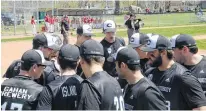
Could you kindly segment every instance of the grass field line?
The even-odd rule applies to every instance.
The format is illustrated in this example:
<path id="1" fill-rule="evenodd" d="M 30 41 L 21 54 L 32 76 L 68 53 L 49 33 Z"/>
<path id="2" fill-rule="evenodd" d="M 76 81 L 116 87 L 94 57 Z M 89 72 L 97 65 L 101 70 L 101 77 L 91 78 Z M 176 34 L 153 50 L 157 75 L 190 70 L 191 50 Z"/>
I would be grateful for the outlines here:
<path id="1" fill-rule="evenodd" d="M 193 27 L 202 26 L 206 26 L 206 24 L 198 24 L 196 25 L 186 25 L 172 26 L 168 26 L 154 27 L 145 27 L 141 28 L 141 30 L 148 29 L 156 29 L 169 28 L 175 28 L 188 27 Z M 126 31 L 127 30 L 126 26 L 125 28 L 121 29 L 123 28 L 119 28 L 119 30 L 117 27 L 117 32 L 120 31 Z M 100 29 L 98 30 L 92 31 L 95 33 L 100 33 L 103 31 Z"/>
<path id="2" fill-rule="evenodd" d="M 168 28 L 173 28 L 186 27 L 191 27 L 202 26 L 206 26 L 206 24 L 198 24 L 196 25 L 187 25 L 173 26 L 168 26 L 154 27 L 145 27 L 141 28 L 142 30 L 147 29 L 155 29 Z M 125 31 L 128 29 L 126 28 L 122 29 L 117 29 L 117 31 Z M 102 32 L 102 29 L 101 31 L 97 30 L 99 31 L 95 31 L 95 33 L 98 32 Z"/>

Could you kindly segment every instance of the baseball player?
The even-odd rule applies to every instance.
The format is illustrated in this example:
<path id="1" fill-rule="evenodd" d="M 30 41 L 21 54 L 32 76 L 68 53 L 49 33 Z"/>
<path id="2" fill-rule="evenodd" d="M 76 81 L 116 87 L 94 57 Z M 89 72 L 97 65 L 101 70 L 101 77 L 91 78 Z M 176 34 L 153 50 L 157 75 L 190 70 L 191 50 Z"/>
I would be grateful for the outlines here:
<path id="1" fill-rule="evenodd" d="M 77 40 L 75 45 L 78 47 L 80 47 L 81 44 L 87 40 L 91 39 L 92 35 L 93 37 L 94 35 L 92 31 L 92 27 L 90 25 L 86 24 L 83 25 L 77 28 L 77 32 L 76 30 L 77 36 Z"/>
<path id="2" fill-rule="evenodd" d="M 113 58 L 116 62 L 116 68 L 119 73 L 119 76 L 127 80 L 128 84 L 125 89 L 124 92 L 125 109 L 128 110 L 166 110 L 166 102 L 164 97 L 160 90 L 149 80 L 143 76 L 140 69 L 141 69 L 140 58 L 138 54 L 134 49 L 126 47 L 120 47 L 117 52 L 116 56 Z"/>
<path id="3" fill-rule="evenodd" d="M 135 15 L 131 14 L 130 15 L 129 19 L 125 22 L 125 24 L 127 28 L 128 40 L 130 40 L 130 38 L 134 33 L 135 32 L 134 21 Z"/>
<path id="4" fill-rule="evenodd" d="M 90 40 L 92 36 L 94 36 L 93 32 L 92 31 L 92 27 L 90 25 L 86 24 L 83 25 L 77 28 L 77 32 L 76 30 L 77 36 L 77 40 L 75 45 L 79 48 L 80 48 L 81 44 L 87 40 Z M 86 78 L 83 73 L 82 69 L 80 65 L 78 65 L 77 70 L 77 74 L 80 75 L 84 80 Z"/>
<path id="5" fill-rule="evenodd" d="M 134 22 L 134 27 L 135 31 L 133 32 L 138 33 L 140 32 L 140 28 L 144 26 L 144 22 L 143 24 L 142 19 L 135 19 Z"/>
<path id="6" fill-rule="evenodd" d="M 35 110 L 36 108 L 39 95 L 43 88 L 41 88 L 43 87 L 32 80 L 34 79 L 38 79 L 41 75 L 46 65 L 48 65 L 47 61 L 44 59 L 43 54 L 40 50 L 36 50 L 32 49 L 27 51 L 22 55 L 21 60 L 22 61 L 20 74 L 10 79 L 6 79 L 1 85 L 1 106 L 2 110 Z"/>
<path id="7" fill-rule="evenodd" d="M 82 84 L 81 85 L 81 92 L 80 96 L 78 100 L 78 110 L 124 110 L 124 102 L 122 92 L 120 87 L 117 81 L 105 71 L 104 71 L 102 67 L 105 59 L 104 56 L 104 52 L 103 47 L 100 43 L 96 41 L 91 39 L 84 42 L 80 47 L 80 63 L 85 75 L 87 79 L 83 80 Z"/>
<path id="8" fill-rule="evenodd" d="M 44 18 L 46 30 L 46 32 L 49 32 L 50 30 L 50 22 L 49 24 L 50 20 L 49 21 L 50 18 L 48 14 L 46 14 L 45 18 Z"/>
<path id="9" fill-rule="evenodd" d="M 142 51 L 141 49 L 140 51 L 140 48 L 146 45 L 149 39 L 149 38 L 150 37 L 145 34 L 140 33 L 136 33 L 132 35 L 129 42 L 129 46 L 136 50 L 136 51 L 138 54 L 140 58 L 140 65 L 142 73 L 145 73 L 146 70 L 150 68 L 149 67 L 147 53 Z"/>
<path id="10" fill-rule="evenodd" d="M 50 65 L 49 65 L 45 68 L 43 73 L 41 77 L 37 80 L 38 83 L 42 85 L 45 85 L 54 80 L 55 80 L 56 77 L 58 77 L 58 74 L 60 71 L 58 67 L 58 63 L 57 65 L 54 60 L 52 61 L 51 59 L 54 53 L 55 53 L 60 49 L 62 42 L 59 36 L 58 36 L 54 34 L 43 33 L 35 36 L 33 40 L 33 49 L 38 49 L 42 51 L 46 60 L 50 61 Z M 9 67 L 4 75 L 4 77 L 9 78 L 13 77 L 19 74 L 21 65 L 21 60 L 15 60 Z"/>
<path id="11" fill-rule="evenodd" d="M 119 80 L 118 75 L 115 68 L 115 62 L 111 62 L 110 60 L 110 62 L 106 59 L 108 58 L 115 54 L 118 48 L 122 46 L 125 46 L 125 42 L 124 39 L 117 37 L 116 36 L 116 25 L 114 21 L 110 20 L 106 20 L 103 24 L 103 33 L 105 34 L 105 38 L 101 41 L 102 46 L 103 44 L 104 52 L 104 57 L 106 58 L 104 63 L 103 68 L 107 73 L 111 75 L 111 76 L 116 78 L 120 84 L 121 88 L 124 88 L 126 84 L 126 80 L 120 79 Z"/>
<path id="12" fill-rule="evenodd" d="M 69 33 L 69 27 L 70 29 L 68 21 L 68 17 L 69 16 L 65 15 L 62 20 L 60 24 L 61 28 L 61 34 L 63 35 L 64 41 L 63 39 L 63 44 L 68 44 L 69 42 L 69 37 L 68 39 Z"/>
<path id="13" fill-rule="evenodd" d="M 145 74 L 160 90 L 163 94 L 167 101 L 167 108 L 173 110 L 189 110 L 196 109 L 205 110 L 206 100 L 206 98 L 200 84 L 197 79 L 193 76 L 191 74 L 188 70 L 181 65 L 173 61 L 173 57 L 172 46 L 170 42 L 167 38 L 160 35 L 154 35 L 149 38 L 149 41 L 146 47 L 142 47 L 141 50 L 148 52 L 147 54 L 149 59 L 149 63 L 153 68 L 147 70 Z"/>
<path id="14" fill-rule="evenodd" d="M 198 78 L 199 82 L 200 82 L 204 92 L 206 91 L 206 86 L 205 82 L 206 76 L 206 57 L 201 55 L 197 54 L 198 52 L 198 48 L 196 42 L 192 37 L 192 36 L 185 34 L 179 34 L 174 36 L 173 36 L 171 40 L 172 46 L 174 53 L 174 58 L 176 61 L 177 62 L 183 65 L 189 70 L 191 71 L 192 75 Z"/>
<path id="15" fill-rule="evenodd" d="M 117 49 L 122 46 L 125 46 L 125 42 L 124 39 L 116 37 L 116 26 L 114 22 L 115 21 L 110 20 L 106 20 L 103 24 L 103 33 L 105 34 L 105 38 L 101 41 L 102 46 L 103 44 L 104 52 L 104 56 L 106 59 L 104 64 L 103 69 L 112 76 L 114 77 L 118 77 L 118 74 L 116 73 L 115 64 L 114 62 L 109 62 L 108 63 L 107 58 L 116 53 Z"/>
<path id="16" fill-rule="evenodd" d="M 36 35 L 37 34 L 36 29 L 36 24 L 34 16 L 33 15 L 31 19 L 32 31 L 33 35 Z"/>
<path id="17" fill-rule="evenodd" d="M 57 79 L 53 81 L 46 86 L 41 93 L 39 98 L 37 110 L 74 110 L 77 106 L 77 99 L 80 89 L 80 84 L 82 80 L 82 78 L 76 74 L 75 70 L 77 66 L 79 60 L 79 56 L 80 56 L 79 50 L 76 46 L 67 44 L 67 45 L 62 46 L 62 47 L 59 52 L 58 61 L 60 65 L 61 69 L 61 76 Z"/>

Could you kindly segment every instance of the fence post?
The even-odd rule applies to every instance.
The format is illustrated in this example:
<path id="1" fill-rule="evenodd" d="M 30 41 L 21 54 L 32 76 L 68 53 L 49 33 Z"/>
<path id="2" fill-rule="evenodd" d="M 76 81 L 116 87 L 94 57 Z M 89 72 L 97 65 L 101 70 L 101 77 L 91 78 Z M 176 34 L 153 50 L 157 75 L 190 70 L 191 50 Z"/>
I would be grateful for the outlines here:
<path id="1" fill-rule="evenodd" d="M 160 19 L 159 15 L 160 17 L 160 14 L 158 14 L 158 27 L 160 26 L 160 20 L 159 19 Z"/>
<path id="2" fill-rule="evenodd" d="M 52 0 L 52 16 L 54 16 L 54 0 Z"/>
<path id="3" fill-rule="evenodd" d="M 38 11 L 39 6 L 39 2 L 37 0 L 37 26 L 38 24 L 37 28 L 38 26 L 37 32 L 41 32 L 39 30 L 39 9 Z"/>
<path id="4" fill-rule="evenodd" d="M 13 12 L 14 10 L 13 14 L 14 12 L 14 35 L 16 35 L 16 13 L 15 0 L 14 1 L 13 6 L 14 4 L 13 8 L 14 6 Z"/>

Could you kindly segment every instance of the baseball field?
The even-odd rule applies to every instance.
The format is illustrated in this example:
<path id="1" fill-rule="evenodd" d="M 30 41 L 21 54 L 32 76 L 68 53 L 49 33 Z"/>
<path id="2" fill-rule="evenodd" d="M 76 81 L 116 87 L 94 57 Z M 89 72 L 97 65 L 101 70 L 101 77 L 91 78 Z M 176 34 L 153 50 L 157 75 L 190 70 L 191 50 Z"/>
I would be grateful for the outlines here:
<path id="1" fill-rule="evenodd" d="M 180 33 L 189 34 L 193 36 L 196 40 L 199 48 L 199 53 L 202 54 L 206 55 L 206 23 L 204 22 L 195 22 L 191 23 L 191 16 L 193 15 L 185 14 L 175 14 L 175 16 L 171 14 L 166 14 L 161 16 L 153 15 L 144 15 L 138 16 L 143 19 L 144 19 L 145 25 L 145 27 L 141 29 L 141 32 L 146 33 L 154 33 L 163 35 L 167 37 L 171 37 L 172 36 Z M 15 35 L 6 36 L 2 36 L 1 41 L 2 58 L 0 59 L 2 60 L 1 65 L 1 74 L 2 76 L 5 72 L 7 68 L 12 62 L 13 60 L 20 59 L 20 58 L 25 51 L 32 48 L 32 42 L 33 36 L 30 34 L 24 35 L 20 35 L 13 36 Z M 126 43 L 128 43 L 127 36 L 126 28 L 120 27 L 119 27 L 117 31 L 117 36 L 122 37 L 125 39 Z M 99 41 L 103 39 L 104 35 L 101 29 L 97 30 L 96 29 L 92 32 L 94 32 L 96 36 L 92 38 Z M 73 45 L 76 41 L 76 35 L 75 30 L 74 30 L 70 32 L 69 42 Z M 123 24 L 123 16 L 117 16 L 113 19 L 117 22 L 118 26 Z M 2 33 L 0 34 L 4 33 L 6 32 L 0 32 Z M 158 19 L 156 18 L 159 17 Z"/>

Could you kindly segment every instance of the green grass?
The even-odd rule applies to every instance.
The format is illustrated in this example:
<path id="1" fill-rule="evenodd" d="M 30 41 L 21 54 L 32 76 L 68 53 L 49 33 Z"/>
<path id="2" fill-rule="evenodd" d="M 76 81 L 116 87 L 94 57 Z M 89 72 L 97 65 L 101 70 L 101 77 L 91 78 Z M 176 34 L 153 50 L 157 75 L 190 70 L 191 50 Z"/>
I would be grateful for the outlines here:
<path id="1" fill-rule="evenodd" d="M 25 30 L 27 34 L 28 33 L 32 33 L 32 26 L 29 24 L 24 27 L 23 25 L 17 25 L 16 28 L 16 34 L 25 34 Z M 2 27 L 1 25 L 1 34 L 4 35 L 9 35 L 7 34 L 12 35 L 14 34 L 14 26 L 6 26 Z M 41 31 L 41 26 L 42 28 L 43 24 L 39 24 L 39 28 L 37 24 L 36 27 L 37 31 Z M 5 28 L 9 28 L 9 30 L 7 29 L 3 29 Z"/>
<path id="2" fill-rule="evenodd" d="M 142 29 L 141 32 L 146 33 L 154 33 L 162 35 L 168 37 L 170 37 L 177 34 L 181 33 L 188 34 L 193 36 L 197 35 L 201 35 L 206 34 L 206 26 L 195 26 L 191 27 L 184 27 L 168 28 L 162 28 L 146 29 Z M 117 34 L 117 36 L 123 37 L 127 37 L 127 32 L 125 31 L 118 31 Z M 95 33 L 96 37 L 104 37 L 104 34 L 102 33 Z"/>
<path id="3" fill-rule="evenodd" d="M 206 42 L 206 39 L 201 39 L 203 40 L 196 40 L 198 47 L 198 48 L 206 50 L 206 44 L 205 46 Z"/>
<path id="4" fill-rule="evenodd" d="M 146 29 L 142 29 L 141 32 L 146 33 L 154 33 L 162 35 L 168 37 L 170 37 L 177 34 L 181 33 L 188 34 L 193 36 L 206 34 L 206 26 L 187 26 L 189 27 L 184 27 L 168 28 L 160 28 Z M 26 37 L 24 38 L 15 38 L 5 39 L 1 39 L 1 42 L 18 41 L 27 40 L 32 40 L 33 37 Z M 125 31 L 118 31 L 117 34 L 117 36 L 122 37 L 127 37 L 127 32 Z M 93 33 L 97 36 L 94 37 L 104 37 L 104 34 L 99 32 L 100 33 Z M 74 36 L 76 36 L 75 34 Z"/>
<path id="5" fill-rule="evenodd" d="M 195 14 L 193 13 L 174 13 L 170 14 L 149 14 L 151 15 L 138 14 L 137 13 L 136 18 L 140 18 L 144 21 L 145 25 L 145 27 L 163 26 L 173 26 L 180 25 L 197 24 L 202 24 L 197 18 Z M 119 25 L 124 25 L 124 15 L 118 15 L 120 16 L 115 16 L 114 18 L 115 22 Z M 204 23 L 206 23 L 205 21 Z"/>
<path id="6" fill-rule="evenodd" d="M 157 29 L 159 28 L 153 29 L 142 29 L 141 31 L 144 33 L 155 33 L 165 36 L 170 37 L 176 34 L 182 33 L 184 34 L 188 34 L 193 36 L 197 35 L 201 35 L 206 34 L 206 26 L 195 26 L 191 27 L 181 27 L 169 28 L 165 28 Z"/>
<path id="7" fill-rule="evenodd" d="M 34 38 L 32 37 L 26 37 L 22 38 L 15 38 L 5 39 L 1 39 L 1 42 L 7 42 L 18 41 L 31 40 Z"/>

